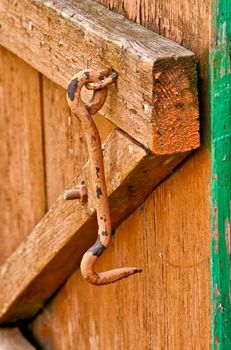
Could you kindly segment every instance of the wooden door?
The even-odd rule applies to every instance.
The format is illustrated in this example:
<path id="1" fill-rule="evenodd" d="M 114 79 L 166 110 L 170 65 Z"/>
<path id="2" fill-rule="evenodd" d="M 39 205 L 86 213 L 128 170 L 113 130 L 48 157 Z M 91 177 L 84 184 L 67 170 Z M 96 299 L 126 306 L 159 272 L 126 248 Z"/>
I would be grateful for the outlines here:
<path id="1" fill-rule="evenodd" d="M 198 146 L 198 141 L 188 129 L 195 131 L 197 115 L 184 124 L 193 113 L 191 103 L 177 106 L 182 122 L 179 140 L 173 153 L 177 155 L 170 167 L 162 167 L 165 161 L 169 162 L 169 133 L 159 139 L 166 156 L 153 167 L 140 143 L 158 155 L 155 141 L 160 136 L 147 122 L 139 124 L 137 114 L 148 116 L 153 80 L 147 80 L 149 67 L 143 75 L 144 66 L 134 73 L 133 67 L 141 60 L 128 55 L 124 64 L 122 51 L 110 37 L 106 48 L 90 25 L 95 12 L 104 16 L 104 8 L 92 1 L 75 4 L 69 1 L 30 1 L 12 3 L 4 0 L 0 6 L 2 15 L 1 54 L 1 117 L 1 190 L 2 194 L 1 223 L 2 244 L 0 250 L 2 286 L 0 297 L 2 324 L 16 321 L 35 348 L 50 349 L 170 349 L 230 349 L 230 307 L 228 295 L 229 288 L 230 196 L 230 79 L 228 49 L 230 5 L 228 1 L 179 2 L 169 1 L 119 2 L 106 0 L 97 1 L 114 12 L 106 12 L 108 22 L 104 21 L 102 28 L 110 31 L 113 21 L 118 21 L 120 30 L 124 20 L 113 13 L 118 12 L 148 29 L 140 28 L 147 41 L 152 30 L 195 52 L 199 78 L 198 85 L 200 111 L 201 147 L 189 155 L 168 178 L 159 183 L 186 155 L 187 151 Z M 129 178 L 129 186 L 134 186 L 138 180 L 146 190 L 146 199 L 136 187 L 132 204 L 126 191 L 126 202 L 121 215 L 115 208 L 116 229 L 110 246 L 97 263 L 97 271 L 106 270 L 116 266 L 137 265 L 143 268 L 143 273 L 115 284 L 96 288 L 82 279 L 78 266 L 80 256 L 94 239 L 95 224 L 90 221 L 79 229 L 80 235 L 58 246 L 56 234 L 49 230 L 33 229 L 53 204 L 76 175 L 80 174 L 88 156 L 83 130 L 68 110 L 64 88 L 74 72 L 89 65 L 95 68 L 101 67 L 102 63 L 112 65 L 122 75 L 126 66 L 130 75 L 111 92 L 105 109 L 95 119 L 102 138 L 110 152 L 105 155 L 106 162 L 112 159 L 113 175 L 121 170 L 121 164 L 111 157 L 128 142 L 125 134 L 117 131 L 118 126 L 136 140 L 132 144 L 136 152 L 130 157 L 121 153 L 128 164 L 126 174 L 135 169 L 135 175 Z M 113 100 L 113 96 L 129 98 L 128 84 L 135 85 L 136 74 L 145 77 L 134 99 L 135 112 L 129 106 Z M 154 113 L 161 116 L 171 114 L 171 104 L 160 94 L 155 100 Z M 171 60 L 163 68 L 168 70 L 160 86 L 169 86 L 173 78 L 181 88 L 181 81 Z M 109 175 L 108 185 L 111 192 L 119 190 L 119 199 L 126 185 L 123 178 L 116 188 Z M 145 166 L 150 167 L 149 182 L 144 178 L 137 180 L 137 175 Z M 88 19 L 89 30 L 88 37 L 81 34 L 81 18 Z M 4 332 L 3 339 L 13 338 L 20 347 L 19 334 Z M 184 72 L 193 72 L 188 59 L 181 58 Z M 21 271 L 11 268 L 20 262 L 28 262 Z M 143 110 L 136 101 L 147 101 Z M 59 252 L 56 259 L 50 258 L 55 249 Z M 41 242 L 41 250 L 37 257 L 36 247 Z M 161 104 L 168 105 L 165 113 L 161 109 Z M 13 347 L 5 341 L 3 349 Z M 167 131 L 168 124 L 163 122 L 162 128 Z M 55 218 L 63 214 L 63 206 Z M 48 238 L 36 242 L 35 237 Z M 80 14 L 76 20 L 76 5 Z M 30 261 L 38 268 L 31 269 Z M 102 20 L 96 16 L 97 25 Z M 85 43 L 89 50 L 86 55 Z M 45 255 L 48 259 L 43 265 Z M 74 203 L 70 210 L 75 210 Z"/>

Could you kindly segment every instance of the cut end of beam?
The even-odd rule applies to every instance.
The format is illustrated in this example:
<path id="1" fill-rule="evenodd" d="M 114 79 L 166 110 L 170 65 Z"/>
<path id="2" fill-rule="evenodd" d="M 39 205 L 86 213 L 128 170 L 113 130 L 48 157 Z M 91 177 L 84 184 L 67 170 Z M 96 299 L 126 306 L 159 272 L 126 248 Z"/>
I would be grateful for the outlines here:
<path id="1" fill-rule="evenodd" d="M 166 59 L 155 62 L 153 70 L 153 77 L 154 81 L 153 86 L 153 126 L 152 124 L 153 140 L 151 150 L 156 154 L 171 154 L 190 151 L 200 147 L 199 122 L 199 117 L 197 91 L 197 81 L 196 66 L 194 56 L 182 59 Z"/>

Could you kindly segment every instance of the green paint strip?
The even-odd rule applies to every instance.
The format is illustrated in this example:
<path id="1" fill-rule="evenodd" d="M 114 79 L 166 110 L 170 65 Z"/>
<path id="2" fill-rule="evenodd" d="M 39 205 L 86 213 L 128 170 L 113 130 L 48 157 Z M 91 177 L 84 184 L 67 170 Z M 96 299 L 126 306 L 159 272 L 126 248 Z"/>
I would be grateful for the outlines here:
<path id="1" fill-rule="evenodd" d="M 211 138 L 211 149 L 212 171 L 211 183 L 212 193 L 212 229 L 213 233 L 212 242 L 211 267 L 212 281 L 212 350 L 231 350 L 231 328 L 230 287 L 230 239 L 231 183 L 231 0 L 213 0 L 212 15 L 212 32 L 210 56 L 210 104 Z"/>

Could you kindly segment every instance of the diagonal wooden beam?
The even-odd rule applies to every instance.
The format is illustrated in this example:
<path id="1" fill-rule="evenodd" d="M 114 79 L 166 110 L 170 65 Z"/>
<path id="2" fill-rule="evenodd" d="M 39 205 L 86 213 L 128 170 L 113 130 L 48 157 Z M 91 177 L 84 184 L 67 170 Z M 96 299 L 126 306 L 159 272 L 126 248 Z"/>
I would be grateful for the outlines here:
<path id="1" fill-rule="evenodd" d="M 61 195 L 47 214 L 24 241 L 0 268 L 0 323 L 6 323 L 34 316 L 42 307 L 44 303 L 64 282 L 77 267 L 83 254 L 93 243 L 97 235 L 97 224 L 95 212 L 91 209 L 93 204 L 89 200 L 88 204 L 81 204 L 78 200 L 72 201 L 65 201 Z M 187 154 L 181 153 L 176 155 L 162 156 L 157 156 L 147 150 L 120 130 L 114 130 L 107 139 L 103 147 L 104 153 L 105 172 L 109 198 L 113 228 L 115 228 L 137 208 L 149 193 Z M 70 186 L 72 189 L 84 180 L 89 186 L 89 197 L 93 199 L 89 161 L 87 162 L 78 177 L 74 179 Z"/>
<path id="2" fill-rule="evenodd" d="M 108 101 L 102 112 L 106 117 L 156 154 L 167 154 L 188 151 L 199 147 L 199 136 L 196 67 L 193 53 L 173 42 L 152 32 L 145 28 L 131 22 L 120 15 L 109 11 L 102 6 L 90 0 L 79 1 L 57 0 L 26 0 L 22 1 L 0 0 L 0 44 L 16 54 L 59 85 L 65 88 L 73 74 L 87 66 L 98 69 L 107 66 L 113 67 L 119 74 L 117 88 L 111 88 Z"/>
<path id="3" fill-rule="evenodd" d="M 1 350 L 13 350 L 11 349 L 18 350 L 35 350 L 34 346 L 31 345 L 24 337 L 18 329 L 19 328 L 1 328 L 0 331 L 0 346 Z"/>

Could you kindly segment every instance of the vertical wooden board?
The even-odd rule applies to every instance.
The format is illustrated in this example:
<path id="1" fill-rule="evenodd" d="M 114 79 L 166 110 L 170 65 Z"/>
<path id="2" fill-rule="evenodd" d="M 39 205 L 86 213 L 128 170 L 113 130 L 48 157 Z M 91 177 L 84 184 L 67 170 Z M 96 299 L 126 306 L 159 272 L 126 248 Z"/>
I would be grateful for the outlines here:
<path id="1" fill-rule="evenodd" d="M 72 179 L 72 178 L 80 173 L 82 167 L 88 158 L 88 153 L 85 138 L 85 136 L 80 123 L 75 116 L 70 113 L 66 99 L 66 93 L 64 89 L 60 87 L 44 76 L 43 75 L 42 82 L 43 99 L 44 135 L 46 174 L 46 183 L 47 207 L 49 208 L 63 191 Z M 100 133 L 102 141 L 104 141 L 106 137 L 113 129 L 113 124 L 98 114 L 94 118 Z"/>
<path id="2" fill-rule="evenodd" d="M 0 85 L 0 189 L 1 196 L 0 205 L 0 236 L 1 240 L 0 249 L 0 263 L 4 261 L 32 229 L 44 214 L 44 185 L 43 162 L 42 129 L 41 131 L 41 109 L 40 80 L 39 73 L 8 51 L 1 47 L 0 50 L 0 68 L 1 72 Z"/>
<path id="3" fill-rule="evenodd" d="M 43 113 L 44 135 L 46 174 L 46 183 L 47 205 L 48 209 L 52 205 L 59 195 L 65 188 L 65 187 L 82 167 L 87 158 L 87 151 L 84 136 L 81 127 L 80 122 L 74 119 L 69 110 L 66 100 L 66 95 L 65 90 L 54 83 L 44 76 L 42 79 L 43 103 Z"/>
<path id="4" fill-rule="evenodd" d="M 209 28 L 210 0 L 200 1 L 202 0 L 178 0 L 177 2 L 174 0 L 144 0 L 140 1 L 122 0 L 94 0 L 110 9 L 120 13 L 130 19 L 149 28 L 149 29 L 166 37 L 174 41 L 191 50 L 201 56 L 201 55 L 205 54 L 205 48 L 208 48 L 209 38 Z"/>
<path id="5" fill-rule="evenodd" d="M 78 270 L 61 290 L 53 301 L 35 321 L 32 326 L 33 332 L 46 349 L 53 345 L 53 349 L 79 348 L 88 349 L 167 349 L 211 349 L 210 284 L 209 258 L 210 254 L 210 212 L 209 205 L 210 191 L 209 187 L 210 173 L 210 165 L 209 152 L 203 147 L 199 152 L 184 163 L 175 175 L 158 187 L 139 210 L 124 223 L 117 232 L 111 248 L 107 250 L 98 265 L 99 271 L 112 267 L 136 264 L 144 268 L 143 274 L 111 286 L 98 289 L 88 285 L 81 278 Z M 203 144 L 208 140 L 208 101 L 207 97 L 208 75 L 208 57 L 210 14 L 210 0 L 203 1 L 195 0 L 184 1 L 164 0 L 138 2 L 110 0 L 96 0 L 109 8 L 119 12 L 132 19 L 196 52 L 199 65 L 201 100 L 201 119 L 203 131 Z M 62 332 L 62 342 L 58 341 Z"/>
<path id="6" fill-rule="evenodd" d="M 100 136 L 102 144 L 106 139 L 107 137 L 116 127 L 115 124 L 114 124 L 99 113 L 97 113 L 97 114 L 93 116 L 94 121 L 99 131 Z"/>
<path id="7" fill-rule="evenodd" d="M 44 310 L 35 320 L 33 324 L 30 324 L 30 328 L 39 345 L 46 349 L 56 349 L 54 350 L 69 349 L 115 349 L 116 323 L 118 304 L 115 300 L 115 284 L 100 288 L 95 288 L 84 281 L 83 280 L 79 270 L 77 270 L 62 288 L 60 293 L 58 293 L 54 301 L 46 306 Z M 115 251 L 113 243 L 107 250 L 103 260 L 98 264 L 98 268 L 103 270 L 111 266 L 112 269 L 116 262 L 114 261 Z"/>
<path id="8" fill-rule="evenodd" d="M 208 238 L 210 230 L 209 211 L 209 188 L 208 184 L 209 168 L 209 158 L 207 152 L 200 152 L 190 159 L 172 176 L 152 193 L 142 206 L 123 223 L 116 232 L 110 247 L 99 260 L 96 268 L 99 272 L 116 266 L 139 266 L 143 268 L 143 273 L 112 285 L 99 287 L 92 286 L 82 279 L 79 270 L 73 275 L 42 314 L 35 319 L 32 327 L 34 335 L 44 347 L 58 350 L 71 349 L 156 349 L 172 350 L 177 349 L 208 350 L 210 346 L 210 279 L 209 268 L 210 242 Z M 198 164 L 204 165 L 198 168 Z"/>
<path id="9" fill-rule="evenodd" d="M 140 256 L 137 264 L 144 262 L 144 270 L 143 283 L 137 283 L 136 287 L 128 291 L 126 287 L 118 289 L 117 300 L 124 300 L 128 292 L 132 301 L 129 308 L 124 302 L 119 315 L 118 323 L 119 327 L 118 334 L 122 334 L 119 344 L 122 348 L 131 349 L 136 346 L 140 348 L 161 349 L 210 349 L 210 283 L 209 264 L 210 260 L 209 219 L 209 189 L 207 181 L 209 172 L 209 158 L 204 152 L 190 159 L 169 181 L 158 188 L 144 206 L 140 208 L 139 214 L 142 219 L 130 221 L 130 226 L 122 225 L 122 232 L 123 238 L 117 250 L 124 251 L 129 243 L 129 234 L 135 226 L 139 226 L 138 232 L 142 235 L 142 241 L 141 248 L 138 238 L 135 240 L 136 246 L 133 253 Z M 133 324 L 125 322 L 129 320 L 137 314 Z M 198 168 L 198 163 L 204 164 L 202 168 Z M 144 335 L 146 339 L 144 345 L 142 341 Z M 144 301 L 140 306 L 140 299 Z M 126 318 L 122 316 L 126 314 Z"/>

